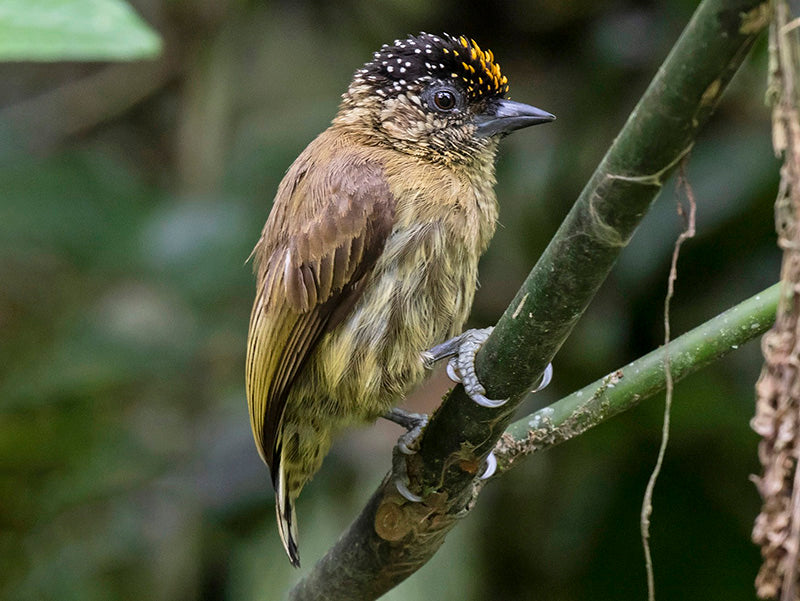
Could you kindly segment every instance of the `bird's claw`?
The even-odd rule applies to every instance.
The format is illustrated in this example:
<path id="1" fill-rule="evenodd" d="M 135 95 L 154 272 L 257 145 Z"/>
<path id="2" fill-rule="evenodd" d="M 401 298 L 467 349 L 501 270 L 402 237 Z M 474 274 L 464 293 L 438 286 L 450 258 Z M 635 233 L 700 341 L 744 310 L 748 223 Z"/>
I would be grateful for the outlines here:
<path id="1" fill-rule="evenodd" d="M 456 383 L 461 383 L 461 378 L 456 369 L 451 359 L 448 363 L 446 367 L 446 372 L 450 380 Z"/>
<path id="2" fill-rule="evenodd" d="M 553 370 L 552 363 L 548 363 L 543 373 L 540 381 L 536 388 L 531 391 L 533 393 L 539 392 L 541 390 L 547 387 L 551 381 L 553 377 Z"/>
<path id="3" fill-rule="evenodd" d="M 486 459 L 485 464 L 486 466 L 483 473 L 477 477 L 481 480 L 485 480 L 491 477 L 496 472 L 497 466 L 497 460 L 494 452 L 490 452 Z"/>
<path id="4" fill-rule="evenodd" d="M 409 501 L 415 503 L 423 501 L 422 497 L 413 493 L 409 489 L 410 480 L 408 474 L 406 457 L 407 453 L 402 448 L 399 441 L 394 450 L 392 463 L 394 480 L 395 486 L 399 494 Z"/>

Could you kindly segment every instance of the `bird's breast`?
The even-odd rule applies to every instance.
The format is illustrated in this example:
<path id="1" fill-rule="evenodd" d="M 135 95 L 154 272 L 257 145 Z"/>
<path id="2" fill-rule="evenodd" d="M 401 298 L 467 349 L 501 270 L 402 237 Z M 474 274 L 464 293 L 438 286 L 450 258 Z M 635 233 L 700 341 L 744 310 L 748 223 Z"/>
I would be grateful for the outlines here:
<path id="1" fill-rule="evenodd" d="M 478 259 L 494 228 L 494 197 L 488 198 L 488 209 L 482 210 L 476 199 L 450 195 L 436 207 L 431 198 L 416 196 L 399 200 L 395 226 L 363 288 L 363 294 L 349 315 L 333 330 L 324 337 L 315 354 L 313 371 L 330 393 L 330 402 L 345 413 L 363 419 L 371 419 L 383 413 L 425 376 L 419 353 L 459 333 L 469 314 L 477 283 Z"/>

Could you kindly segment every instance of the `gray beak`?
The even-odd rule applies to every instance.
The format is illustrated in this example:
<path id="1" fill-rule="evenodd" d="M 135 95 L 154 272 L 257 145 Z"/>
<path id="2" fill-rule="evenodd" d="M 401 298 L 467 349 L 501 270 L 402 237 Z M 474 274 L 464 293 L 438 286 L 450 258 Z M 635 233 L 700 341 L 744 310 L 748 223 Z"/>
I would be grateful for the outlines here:
<path id="1" fill-rule="evenodd" d="M 477 126 L 477 135 L 487 137 L 499 134 L 504 135 L 518 129 L 555 120 L 555 116 L 543 110 L 521 103 L 503 99 L 493 101 L 484 113 L 474 118 Z"/>

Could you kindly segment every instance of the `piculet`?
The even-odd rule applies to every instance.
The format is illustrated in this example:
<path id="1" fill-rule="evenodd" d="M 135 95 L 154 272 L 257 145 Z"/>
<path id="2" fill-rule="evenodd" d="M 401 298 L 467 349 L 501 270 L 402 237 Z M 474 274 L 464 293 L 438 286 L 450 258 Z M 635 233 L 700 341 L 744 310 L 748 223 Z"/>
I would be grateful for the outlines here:
<path id="1" fill-rule="evenodd" d="M 422 33 L 384 46 L 355 74 L 331 126 L 310 143 L 290 167 L 278 188 L 273 207 L 253 252 L 257 291 L 250 319 L 246 363 L 246 386 L 251 425 L 258 451 L 272 473 L 280 537 L 293 565 L 299 566 L 295 499 L 320 466 L 335 434 L 346 425 L 370 422 L 385 414 L 426 377 L 421 352 L 460 333 L 470 311 L 477 282 L 479 258 L 488 247 L 498 217 L 494 163 L 499 140 L 513 130 L 554 120 L 548 112 L 507 99 L 509 85 L 492 53 L 468 38 Z"/>

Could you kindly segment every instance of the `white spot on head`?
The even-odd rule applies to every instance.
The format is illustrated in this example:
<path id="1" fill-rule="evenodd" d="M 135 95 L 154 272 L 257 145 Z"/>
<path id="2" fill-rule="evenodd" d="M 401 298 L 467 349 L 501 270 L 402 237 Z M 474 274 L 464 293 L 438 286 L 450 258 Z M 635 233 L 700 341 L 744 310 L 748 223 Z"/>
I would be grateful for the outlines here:
<path id="1" fill-rule="evenodd" d="M 387 66 L 387 71 L 390 73 L 394 71 L 394 67 L 392 66 Z"/>
<path id="2" fill-rule="evenodd" d="M 421 49 L 417 48 L 415 48 L 414 52 L 417 54 L 421 53 Z"/>
<path id="3" fill-rule="evenodd" d="M 401 72 L 399 73 L 404 73 L 406 72 L 406 68 L 405 67 L 401 67 L 399 71 Z"/>

